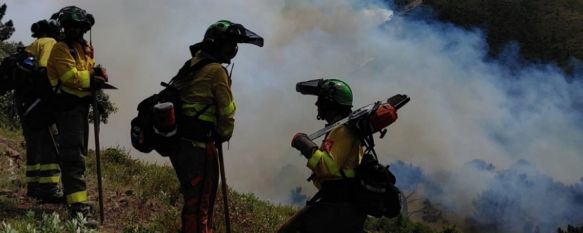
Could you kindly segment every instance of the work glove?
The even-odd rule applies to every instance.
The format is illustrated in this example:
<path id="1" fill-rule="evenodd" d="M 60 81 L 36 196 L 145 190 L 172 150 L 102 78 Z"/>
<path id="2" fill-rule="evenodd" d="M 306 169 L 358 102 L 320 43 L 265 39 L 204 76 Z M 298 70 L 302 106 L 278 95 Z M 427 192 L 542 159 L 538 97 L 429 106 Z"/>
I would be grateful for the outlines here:
<path id="1" fill-rule="evenodd" d="M 313 141 L 309 139 L 307 135 L 304 133 L 296 133 L 293 138 L 291 144 L 291 146 L 295 148 L 301 152 L 303 156 L 307 158 L 307 159 L 311 158 L 311 157 L 313 153 L 318 147 Z"/>

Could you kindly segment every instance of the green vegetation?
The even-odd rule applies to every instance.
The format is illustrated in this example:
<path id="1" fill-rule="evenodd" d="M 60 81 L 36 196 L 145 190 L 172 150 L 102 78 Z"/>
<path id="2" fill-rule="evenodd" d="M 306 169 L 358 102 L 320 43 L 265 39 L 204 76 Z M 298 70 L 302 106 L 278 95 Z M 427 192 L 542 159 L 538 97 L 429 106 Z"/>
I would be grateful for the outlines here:
<path id="1" fill-rule="evenodd" d="M 568 225 L 566 229 L 568 230 L 564 230 L 561 228 L 559 228 L 557 232 L 560 233 L 583 233 L 583 225 L 582 225 L 579 227 Z"/>
<path id="2" fill-rule="evenodd" d="M 180 209 L 183 203 L 172 167 L 145 163 L 129 157 L 127 152 L 120 148 L 109 148 L 102 152 L 102 163 L 104 178 L 105 208 L 106 222 L 97 232 L 149 233 L 154 232 L 177 232 L 180 226 Z M 82 227 L 82 219 L 64 220 L 69 219 L 62 206 L 49 204 L 37 205 L 31 200 L 22 197 L 25 189 L 24 178 L 24 166 L 20 166 L 17 170 L 6 169 L 8 157 L 0 156 L 0 176 L 12 178 L 0 180 L 0 215 L 2 220 L 0 224 L 0 233 L 17 232 L 91 232 Z M 275 232 L 279 226 L 299 209 L 289 206 L 275 205 L 261 200 L 252 194 L 242 194 L 229 189 L 230 212 L 233 232 Z M 455 227 L 446 227 L 437 232 L 428 226 L 402 218 L 390 219 L 378 219 L 370 218 L 367 222 L 367 230 L 372 233 L 389 232 L 405 233 L 410 232 L 428 233 L 439 232 L 447 233 L 456 232 Z M 95 162 L 93 152 L 88 157 L 88 181 L 90 197 L 96 204 L 96 193 Z M 225 232 L 221 191 L 219 190 L 214 214 L 215 218 L 214 225 L 217 232 Z M 24 153 L 20 138 L 14 138 L 16 133 L 0 129 L 0 141 L 5 141 L 7 146 L 15 147 L 18 152 Z"/>
<path id="3" fill-rule="evenodd" d="M 515 41 L 521 45 L 521 53 L 526 59 L 534 61 L 555 62 L 567 70 L 571 69 L 570 59 L 575 58 L 583 60 L 583 10 L 583 2 L 575 0 L 514 0 L 510 1 L 506 0 L 426 0 L 422 2 L 435 9 L 439 18 L 466 27 L 478 27 L 484 29 L 486 33 L 491 55 L 498 55 L 508 42 Z M 396 0 L 397 4 L 403 6 L 416 0 Z"/>
<path id="4" fill-rule="evenodd" d="M 30 210 L 20 221 L 8 222 L 3 222 L 0 226 L 0 233 L 40 233 L 38 232 L 47 233 L 93 233 L 97 231 L 90 229 L 85 226 L 86 218 L 80 215 L 76 218 L 65 221 L 61 220 L 60 216 L 56 213 L 47 214 L 43 213 L 40 218 L 35 217 L 35 214 Z"/>

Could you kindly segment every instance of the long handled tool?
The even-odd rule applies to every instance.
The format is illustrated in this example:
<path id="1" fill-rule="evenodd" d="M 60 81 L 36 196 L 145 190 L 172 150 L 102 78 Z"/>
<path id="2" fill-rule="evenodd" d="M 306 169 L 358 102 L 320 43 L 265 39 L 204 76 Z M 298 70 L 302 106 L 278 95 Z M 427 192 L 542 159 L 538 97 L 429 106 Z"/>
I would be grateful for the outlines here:
<path id="1" fill-rule="evenodd" d="M 96 165 L 98 185 L 98 193 L 99 197 L 98 199 L 99 203 L 100 219 L 100 224 L 102 225 L 104 221 L 104 209 L 103 200 L 102 177 L 101 171 L 100 154 L 100 143 L 99 139 L 100 123 L 100 114 L 97 99 L 97 91 L 93 89 L 92 92 L 92 98 L 93 118 L 95 145 Z"/>
<path id="2" fill-rule="evenodd" d="M 228 196 L 228 190 L 226 182 L 226 178 L 225 174 L 224 163 L 223 154 L 222 143 L 217 143 L 218 156 L 220 173 L 221 179 L 221 184 L 223 200 L 224 211 L 225 217 L 226 231 L 227 233 L 231 233 L 231 227 L 229 213 L 228 199 L 227 194 Z"/>

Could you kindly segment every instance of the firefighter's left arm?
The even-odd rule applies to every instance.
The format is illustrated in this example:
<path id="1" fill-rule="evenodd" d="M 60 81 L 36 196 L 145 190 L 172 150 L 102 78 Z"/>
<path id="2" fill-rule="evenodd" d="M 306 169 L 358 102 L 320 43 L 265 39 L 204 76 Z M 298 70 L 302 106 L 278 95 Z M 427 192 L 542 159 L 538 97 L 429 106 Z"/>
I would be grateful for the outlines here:
<path id="1" fill-rule="evenodd" d="M 227 74 L 225 70 L 221 67 L 217 66 L 213 73 L 214 73 L 214 81 L 212 87 L 213 94 L 215 99 L 217 115 L 217 131 L 218 135 L 223 142 L 229 140 L 232 135 L 234 127 L 234 117 L 236 108 L 230 86 L 230 82 Z"/>

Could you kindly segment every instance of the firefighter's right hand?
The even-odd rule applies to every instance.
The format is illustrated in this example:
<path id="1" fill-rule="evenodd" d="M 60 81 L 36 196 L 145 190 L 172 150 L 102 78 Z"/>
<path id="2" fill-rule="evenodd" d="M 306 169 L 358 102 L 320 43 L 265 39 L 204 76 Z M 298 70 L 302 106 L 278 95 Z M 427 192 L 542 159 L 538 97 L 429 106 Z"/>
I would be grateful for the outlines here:
<path id="1" fill-rule="evenodd" d="M 98 90 L 103 89 L 104 86 L 107 81 L 105 77 L 99 76 L 92 76 L 90 80 L 90 89 L 94 90 Z"/>
<path id="2" fill-rule="evenodd" d="M 293 138 L 291 143 L 292 147 L 296 148 L 297 149 L 308 159 L 312 156 L 313 152 L 319 147 L 311 140 L 310 140 L 308 136 L 304 133 L 296 133 Z"/>

